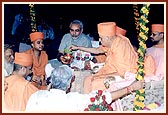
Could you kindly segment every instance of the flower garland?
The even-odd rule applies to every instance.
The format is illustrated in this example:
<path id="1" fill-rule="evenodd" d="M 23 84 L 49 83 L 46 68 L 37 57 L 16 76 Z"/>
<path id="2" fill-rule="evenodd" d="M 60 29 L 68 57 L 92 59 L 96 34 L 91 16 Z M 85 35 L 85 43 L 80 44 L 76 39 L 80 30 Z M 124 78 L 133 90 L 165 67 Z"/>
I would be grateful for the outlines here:
<path id="1" fill-rule="evenodd" d="M 133 4 L 134 16 L 135 23 L 137 32 L 137 39 L 139 35 L 138 36 L 139 32 L 139 22 L 138 24 L 139 14 L 138 5 L 137 4 Z"/>
<path id="2" fill-rule="evenodd" d="M 36 22 L 35 16 L 36 12 L 35 11 L 34 4 L 30 4 L 29 7 L 30 5 L 30 12 L 31 26 L 32 32 L 33 32 L 37 31 Z"/>
<path id="3" fill-rule="evenodd" d="M 145 43 L 148 37 L 148 32 L 149 28 L 145 26 L 147 25 L 146 24 L 150 21 L 147 20 L 150 8 L 149 9 L 150 4 L 144 4 L 140 11 L 141 14 L 142 12 L 142 14 L 139 20 L 140 30 L 139 36 L 138 38 L 139 42 L 138 57 L 139 55 L 138 60 L 138 65 L 137 63 L 138 68 L 137 73 L 136 80 L 141 81 L 139 80 L 143 80 L 144 76 L 144 58 L 146 49 L 146 45 Z M 143 109 L 145 105 L 144 106 L 145 93 L 144 89 L 139 89 L 141 90 L 137 90 L 136 93 L 134 103 L 134 107 L 133 109 L 134 111 L 141 110 Z"/>
<path id="4" fill-rule="evenodd" d="M 90 100 L 92 104 L 89 104 L 87 109 L 86 107 L 84 110 L 85 111 L 113 111 L 113 109 L 110 104 L 107 103 L 105 99 L 106 99 L 106 96 L 101 94 L 104 92 L 102 90 L 98 90 L 98 92 L 95 92 L 98 94 L 94 97 L 91 97 Z"/>

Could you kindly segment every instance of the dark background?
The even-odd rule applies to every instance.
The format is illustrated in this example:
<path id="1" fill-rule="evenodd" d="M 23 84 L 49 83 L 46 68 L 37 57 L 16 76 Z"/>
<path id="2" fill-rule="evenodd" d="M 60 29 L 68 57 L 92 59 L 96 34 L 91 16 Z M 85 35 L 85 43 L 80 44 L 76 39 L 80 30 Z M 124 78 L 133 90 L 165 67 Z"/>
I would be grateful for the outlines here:
<path id="1" fill-rule="evenodd" d="M 126 35 L 130 40 L 133 45 L 138 46 L 138 44 L 134 19 L 133 8 L 133 4 L 35 4 L 36 16 L 36 18 L 37 26 L 42 18 L 43 19 L 49 24 L 47 25 L 51 26 L 54 30 L 55 35 L 55 39 L 53 42 L 54 50 L 57 51 L 60 42 L 64 34 L 69 32 L 69 25 L 72 20 L 77 19 L 83 22 L 84 26 L 84 33 L 86 34 L 90 34 L 90 36 L 96 38 L 94 39 L 98 40 L 97 28 L 97 24 L 101 22 L 110 21 L 114 21 L 120 27 L 127 30 L 127 35 Z M 5 4 L 4 7 L 4 43 L 8 43 L 12 41 L 11 30 L 14 20 L 15 15 L 19 14 L 20 13 L 29 16 L 29 4 Z M 148 18 L 149 22 L 147 25 L 150 28 L 151 23 L 164 23 L 164 4 L 151 4 L 150 6 L 150 10 Z M 149 38 L 146 43 L 149 48 L 152 44 Z M 138 4 L 139 10 L 140 10 L 142 6 L 142 4 Z M 150 35 L 150 31 L 149 29 L 149 33 Z"/>

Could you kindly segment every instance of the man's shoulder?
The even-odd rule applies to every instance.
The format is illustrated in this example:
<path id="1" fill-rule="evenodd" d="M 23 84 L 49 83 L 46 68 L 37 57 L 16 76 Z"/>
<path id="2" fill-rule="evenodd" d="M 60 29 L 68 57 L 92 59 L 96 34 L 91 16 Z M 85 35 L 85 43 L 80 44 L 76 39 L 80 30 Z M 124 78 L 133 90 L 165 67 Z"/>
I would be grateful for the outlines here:
<path id="1" fill-rule="evenodd" d="M 87 38 L 88 38 L 90 37 L 85 34 L 85 33 L 81 33 L 81 36 Z"/>
<path id="2" fill-rule="evenodd" d="M 8 77 L 6 77 L 6 81 L 9 82 L 19 84 L 21 85 L 22 84 L 23 85 L 28 83 L 28 81 L 24 79 L 24 77 L 19 76 L 15 75 L 11 75 Z M 16 82 L 17 82 L 18 83 L 16 83 Z"/>
<path id="3" fill-rule="evenodd" d="M 41 54 L 45 55 L 49 55 L 45 52 L 47 51 L 42 50 L 44 51 L 41 51 Z"/>
<path id="4" fill-rule="evenodd" d="M 67 33 L 63 35 L 63 38 L 67 37 L 71 37 L 70 33 Z"/>
<path id="5" fill-rule="evenodd" d="M 81 38 L 87 41 L 91 41 L 91 38 L 85 34 L 83 32 L 80 36 Z"/>
<path id="6" fill-rule="evenodd" d="M 146 51 L 151 51 L 155 50 L 155 47 L 151 46 L 153 47 L 150 47 L 146 48 Z"/>
<path id="7" fill-rule="evenodd" d="M 29 49 L 23 52 L 24 53 L 31 54 L 33 52 L 32 48 Z"/>

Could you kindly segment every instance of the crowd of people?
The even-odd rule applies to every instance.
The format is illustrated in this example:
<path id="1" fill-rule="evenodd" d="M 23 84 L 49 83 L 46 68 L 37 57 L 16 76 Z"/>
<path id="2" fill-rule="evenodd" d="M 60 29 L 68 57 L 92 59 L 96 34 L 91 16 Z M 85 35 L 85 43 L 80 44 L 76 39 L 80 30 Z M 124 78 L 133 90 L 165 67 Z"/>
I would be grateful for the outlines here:
<path id="1" fill-rule="evenodd" d="M 95 96 L 96 92 L 97 91 L 101 90 L 106 97 L 107 103 L 111 105 L 120 98 L 132 92 L 144 88 L 145 80 L 154 79 L 158 81 L 164 79 L 164 24 L 151 24 L 151 38 L 156 45 L 149 48 L 147 48 L 144 61 L 144 80 L 140 81 L 136 81 L 135 77 L 137 69 L 138 54 L 128 38 L 126 36 L 126 32 L 129 31 L 120 27 L 114 22 L 104 22 L 97 24 L 97 29 L 99 36 L 99 41 L 101 45 L 98 47 L 92 47 L 91 39 L 83 33 L 83 23 L 78 20 L 73 20 L 69 26 L 69 33 L 64 35 L 59 46 L 57 58 L 49 60 L 47 51 L 43 48 L 45 48 L 44 40 L 49 39 L 54 40 L 54 35 L 52 34 L 48 38 L 49 34 L 42 30 L 42 26 L 37 26 L 39 27 L 37 32 L 30 32 L 29 36 L 30 44 L 31 48 L 18 52 L 14 52 L 12 49 L 12 45 L 5 44 L 4 47 L 4 104 L 4 111 L 25 111 L 29 112 L 36 111 L 41 112 L 52 111 L 83 111 L 89 105 L 90 97 Z M 104 63 L 103 67 L 96 73 L 90 76 L 86 76 L 83 82 L 83 93 L 75 92 L 71 92 L 70 88 L 75 79 L 73 71 L 76 70 L 70 65 L 74 60 L 81 61 L 88 64 L 95 63 Z M 109 76 L 115 79 L 119 78 L 126 81 L 124 82 L 127 84 L 114 90 L 112 82 L 107 88 L 104 82 Z M 77 51 L 81 51 L 83 53 L 88 52 L 84 57 L 79 59 L 73 58 Z M 129 74 L 133 79 L 128 84 L 126 76 Z M 65 59 L 66 54 L 71 55 L 68 62 Z M 88 53 L 90 57 L 87 59 Z M 53 56 L 56 53 L 52 52 Z M 52 33 L 53 29 L 50 29 Z M 130 75 L 134 74 L 134 76 Z"/>

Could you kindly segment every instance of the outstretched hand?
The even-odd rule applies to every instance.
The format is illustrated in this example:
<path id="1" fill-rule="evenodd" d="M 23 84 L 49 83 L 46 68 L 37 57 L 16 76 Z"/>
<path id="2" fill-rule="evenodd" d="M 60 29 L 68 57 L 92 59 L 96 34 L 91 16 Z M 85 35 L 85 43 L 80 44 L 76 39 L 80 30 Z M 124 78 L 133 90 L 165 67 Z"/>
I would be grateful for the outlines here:
<path id="1" fill-rule="evenodd" d="M 69 47 L 69 51 L 76 50 L 78 50 L 78 46 L 72 45 Z"/>
<path id="2" fill-rule="evenodd" d="M 60 59 L 63 64 L 68 64 L 72 63 L 73 59 L 74 58 L 66 59 L 65 56 L 61 56 Z"/>

